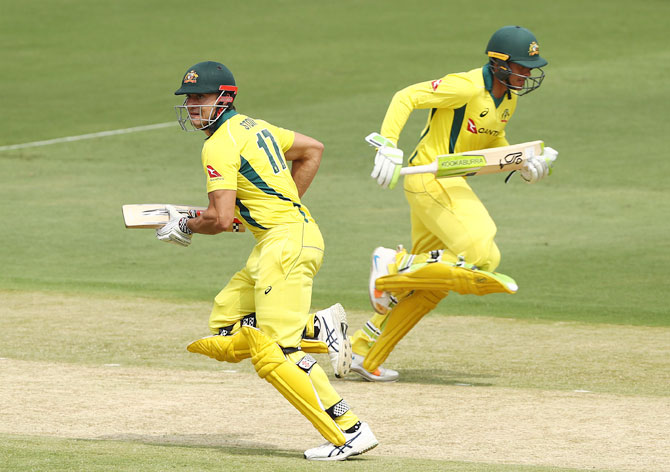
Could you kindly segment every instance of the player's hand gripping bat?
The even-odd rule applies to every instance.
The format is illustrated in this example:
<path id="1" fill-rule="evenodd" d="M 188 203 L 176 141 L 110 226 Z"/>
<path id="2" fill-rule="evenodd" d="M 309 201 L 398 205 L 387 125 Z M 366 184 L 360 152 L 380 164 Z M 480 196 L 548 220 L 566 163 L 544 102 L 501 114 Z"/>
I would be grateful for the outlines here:
<path id="1" fill-rule="evenodd" d="M 129 204 L 122 206 L 123 217 L 126 228 L 137 229 L 155 229 L 164 226 L 169 220 L 169 215 L 165 204 Z M 207 209 L 205 207 L 182 205 L 173 205 L 176 210 L 188 217 L 189 210 L 193 210 L 197 216 Z M 241 221 L 235 218 L 229 232 L 244 232 L 246 229 Z"/>
<path id="2" fill-rule="evenodd" d="M 383 159 L 381 165 L 376 164 L 377 176 L 373 175 L 383 187 L 393 188 L 401 175 L 424 173 L 434 173 L 438 178 L 464 176 L 471 176 L 519 170 L 523 168 L 525 161 L 532 157 L 539 157 L 544 155 L 544 142 L 539 140 L 507 146 L 438 156 L 431 164 L 416 166 L 402 167 L 396 163 L 384 166 Z M 396 147 L 394 143 L 378 133 L 373 133 L 365 138 L 367 142 L 378 149 L 378 154 L 382 153 L 383 158 L 384 149 Z M 556 157 L 552 155 L 547 157 L 547 165 L 550 169 Z M 390 156 L 389 161 L 395 157 Z"/>

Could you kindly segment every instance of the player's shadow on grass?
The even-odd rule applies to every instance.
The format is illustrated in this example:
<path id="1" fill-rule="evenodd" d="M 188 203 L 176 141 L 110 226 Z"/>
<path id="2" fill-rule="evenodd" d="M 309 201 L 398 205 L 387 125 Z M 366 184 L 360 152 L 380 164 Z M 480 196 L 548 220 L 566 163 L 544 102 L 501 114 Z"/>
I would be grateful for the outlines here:
<path id="1" fill-rule="evenodd" d="M 203 434 L 191 434 L 162 436 L 134 434 L 126 435 L 109 435 L 100 437 L 99 439 L 123 442 L 139 443 L 151 446 L 188 448 L 199 449 L 206 449 L 214 454 L 218 452 L 223 455 L 246 456 L 294 459 L 304 460 L 302 449 L 298 450 L 281 449 L 269 443 L 248 440 L 239 435 Z M 368 460 L 370 457 L 355 457 L 348 460 Z"/>
<path id="2" fill-rule="evenodd" d="M 399 381 L 407 383 L 429 384 L 436 385 L 470 386 L 483 387 L 489 387 L 495 385 L 492 380 L 497 376 L 493 374 L 480 374 L 455 371 L 444 369 L 399 369 L 400 377 Z"/>
<path id="3" fill-rule="evenodd" d="M 399 383 L 408 383 L 438 385 L 468 386 L 481 387 L 487 387 L 494 386 L 493 380 L 498 375 L 490 374 L 479 374 L 447 370 L 445 369 L 413 369 L 399 369 Z M 363 378 L 354 373 L 349 373 L 346 380 L 366 382 Z"/>
<path id="4" fill-rule="evenodd" d="M 245 439 L 240 435 L 203 434 L 159 435 L 127 434 L 125 435 L 109 435 L 101 437 L 101 439 L 125 442 L 132 442 L 155 446 L 170 447 L 200 448 L 218 450 L 226 454 L 241 455 L 265 455 L 295 457 L 297 453 L 302 455 L 302 451 L 279 449 L 270 443 Z"/>

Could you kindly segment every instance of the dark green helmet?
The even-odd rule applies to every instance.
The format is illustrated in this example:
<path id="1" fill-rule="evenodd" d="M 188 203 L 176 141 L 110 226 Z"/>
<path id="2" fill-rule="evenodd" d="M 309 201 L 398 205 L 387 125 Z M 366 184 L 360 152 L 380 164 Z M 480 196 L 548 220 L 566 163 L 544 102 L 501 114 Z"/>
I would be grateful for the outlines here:
<path id="1" fill-rule="evenodd" d="M 184 75 L 181 86 L 174 95 L 219 94 L 213 104 L 205 105 L 188 103 L 191 99 L 187 97 L 182 105 L 175 107 L 178 122 L 184 131 L 203 130 L 213 125 L 222 115 L 227 110 L 234 109 L 233 105 L 238 89 L 232 73 L 226 66 L 220 63 L 211 61 L 205 61 L 190 67 Z M 196 115 L 199 122 L 197 126 L 193 121 L 192 114 Z M 204 110 L 209 110 L 208 115 L 203 115 Z M 193 129 L 187 126 L 189 122 Z"/>
<path id="2" fill-rule="evenodd" d="M 181 86 L 174 95 L 215 93 L 220 93 L 225 90 L 237 91 L 236 83 L 232 73 L 226 66 L 220 63 L 211 61 L 205 61 L 190 67 L 184 75 Z"/>
<path id="3" fill-rule="evenodd" d="M 487 55 L 491 58 L 499 59 L 506 62 L 513 62 L 528 68 L 539 68 L 547 65 L 547 61 L 539 55 L 539 45 L 534 34 L 527 29 L 519 26 L 505 26 L 496 31 L 489 40 L 486 50 Z"/>
<path id="4" fill-rule="evenodd" d="M 547 65 L 547 61 L 539 55 L 539 45 L 535 36 L 528 29 L 518 26 L 505 26 L 496 31 L 490 39 L 486 49 L 489 60 L 489 66 L 495 78 L 504 84 L 510 97 L 510 90 L 520 96 L 539 88 L 545 76 L 542 67 Z M 528 76 L 512 72 L 510 62 L 532 70 Z M 511 76 L 523 77 L 524 81 L 522 86 L 513 86 L 509 80 Z"/>

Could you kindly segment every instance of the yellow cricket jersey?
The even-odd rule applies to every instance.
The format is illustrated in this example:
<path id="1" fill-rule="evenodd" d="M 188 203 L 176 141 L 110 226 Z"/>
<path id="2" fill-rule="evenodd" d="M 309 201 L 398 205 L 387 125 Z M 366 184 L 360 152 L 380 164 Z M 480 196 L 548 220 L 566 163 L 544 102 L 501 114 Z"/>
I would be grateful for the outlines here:
<path id="1" fill-rule="evenodd" d="M 279 225 L 301 222 L 314 222 L 307 208 L 301 204 L 297 189 L 291 175 L 291 171 L 283 155 L 293 144 L 295 136 L 293 131 L 277 127 L 267 122 L 243 115 L 232 110 L 226 112 L 221 118 L 222 122 L 214 133 L 205 142 L 202 152 L 202 164 L 207 177 L 207 192 L 223 189 L 228 190 L 236 190 L 236 214 L 257 238 L 268 230 Z"/>
<path id="2" fill-rule="evenodd" d="M 396 93 L 393 98 L 382 123 L 381 134 L 397 143 L 401 132 L 407 121 L 411 112 L 415 109 L 430 109 L 427 123 L 420 136 L 419 143 L 408 159 L 409 165 L 420 165 L 432 163 L 436 156 L 452 153 L 504 146 L 508 145 L 505 135 L 505 126 L 515 111 L 517 100 L 517 94 L 505 95 L 497 107 L 490 92 L 494 80 L 487 66 L 466 72 L 450 74 L 438 80 L 423 82 L 408 87 Z"/>

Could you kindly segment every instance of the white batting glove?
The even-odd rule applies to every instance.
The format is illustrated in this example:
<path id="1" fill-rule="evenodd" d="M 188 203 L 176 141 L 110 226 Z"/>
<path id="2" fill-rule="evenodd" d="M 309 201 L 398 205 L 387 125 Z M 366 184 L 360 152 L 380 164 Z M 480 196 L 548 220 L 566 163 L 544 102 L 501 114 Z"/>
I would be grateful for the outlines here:
<path id="1" fill-rule="evenodd" d="M 376 179 L 378 184 L 384 188 L 394 188 L 398 181 L 403 162 L 403 150 L 390 147 L 380 147 L 375 157 L 374 167 L 370 177 Z"/>
<path id="2" fill-rule="evenodd" d="M 545 147 L 542 156 L 532 156 L 525 161 L 520 173 L 523 180 L 530 184 L 537 182 L 550 174 L 554 163 L 558 155 L 557 151 L 550 147 Z"/>
<path id="3" fill-rule="evenodd" d="M 192 231 L 188 228 L 187 223 L 188 219 L 192 216 L 184 216 L 171 205 L 166 205 L 166 210 L 168 211 L 170 219 L 167 224 L 160 228 L 156 229 L 156 236 L 158 240 L 176 244 L 186 247 L 191 244 Z"/>

